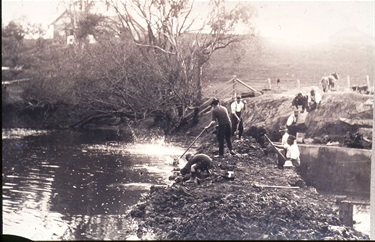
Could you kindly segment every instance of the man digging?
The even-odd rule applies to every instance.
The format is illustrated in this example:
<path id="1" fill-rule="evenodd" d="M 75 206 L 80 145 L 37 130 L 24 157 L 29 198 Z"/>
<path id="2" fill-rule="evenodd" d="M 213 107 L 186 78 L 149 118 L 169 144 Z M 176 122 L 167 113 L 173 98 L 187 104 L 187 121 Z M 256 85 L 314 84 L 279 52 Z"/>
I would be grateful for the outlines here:
<path id="1" fill-rule="evenodd" d="M 205 154 L 197 154 L 193 156 L 192 154 L 188 153 L 185 157 L 188 162 L 187 163 L 181 170 L 180 173 L 181 171 L 182 176 L 184 176 L 190 172 L 191 174 L 189 182 L 190 181 L 194 181 L 199 184 L 199 178 L 198 180 L 197 174 L 200 170 L 200 172 L 205 171 L 209 174 L 210 174 L 209 169 L 211 166 L 212 159 L 207 155 Z"/>

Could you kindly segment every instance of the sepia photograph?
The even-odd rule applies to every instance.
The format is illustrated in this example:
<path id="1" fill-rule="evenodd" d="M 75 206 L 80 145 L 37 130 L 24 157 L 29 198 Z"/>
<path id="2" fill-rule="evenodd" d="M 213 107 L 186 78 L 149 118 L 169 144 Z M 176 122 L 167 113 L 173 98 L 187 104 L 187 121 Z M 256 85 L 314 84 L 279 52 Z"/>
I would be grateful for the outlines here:
<path id="1" fill-rule="evenodd" d="M 2 241 L 86 241 L 185 240 L 375 240 L 375 164 L 373 142 L 374 137 L 375 31 L 375 2 L 371 0 L 274 1 L 228 0 L 2 0 Z"/>

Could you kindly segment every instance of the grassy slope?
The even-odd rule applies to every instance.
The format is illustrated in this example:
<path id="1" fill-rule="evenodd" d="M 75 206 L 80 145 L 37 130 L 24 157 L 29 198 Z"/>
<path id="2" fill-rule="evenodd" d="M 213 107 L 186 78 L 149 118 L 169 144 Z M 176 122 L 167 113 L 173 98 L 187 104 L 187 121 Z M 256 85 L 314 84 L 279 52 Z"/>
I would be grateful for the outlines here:
<path id="1" fill-rule="evenodd" d="M 289 80 L 294 80 L 299 79 L 302 86 L 312 85 L 317 86 L 322 76 L 337 71 L 340 75 L 339 87 L 347 87 L 347 76 L 350 76 L 351 85 L 366 85 L 366 75 L 369 75 L 372 82 L 375 75 L 375 69 L 374 65 L 375 55 L 373 50 L 373 46 L 351 43 L 353 44 L 317 44 L 305 46 L 300 43 L 293 43 L 292 47 L 272 40 L 261 40 L 251 44 L 247 43 L 245 49 L 226 49 L 217 51 L 214 55 L 211 61 L 204 71 L 204 94 L 208 96 L 212 95 L 210 91 L 214 88 L 214 84 L 225 82 L 230 79 L 235 75 L 239 78 L 255 88 L 260 88 L 259 82 L 263 82 L 270 77 L 274 88 L 278 77 L 283 85 Z M 238 58 L 242 58 L 240 62 L 237 62 Z"/>
<path id="2" fill-rule="evenodd" d="M 372 95 L 363 95 L 345 90 L 347 86 L 346 75 L 350 75 L 352 85 L 357 84 L 366 84 L 365 76 L 369 75 L 372 82 L 374 77 L 373 53 L 367 47 L 331 46 L 316 45 L 307 49 L 301 46 L 293 48 L 281 45 L 273 45 L 269 42 L 258 48 L 251 47 L 256 61 L 252 59 L 248 51 L 240 64 L 235 65 L 233 60 L 228 57 L 229 50 L 218 52 L 211 62 L 210 70 L 206 70 L 206 80 L 212 80 L 205 83 L 205 97 L 212 97 L 212 90 L 224 85 L 234 74 L 254 87 L 249 80 L 262 79 L 269 76 L 274 82 L 277 77 L 282 81 L 279 88 L 256 98 L 246 98 L 248 110 L 245 115 L 245 131 L 253 125 L 265 127 L 269 133 L 285 124 L 287 118 L 292 112 L 291 101 L 297 92 L 308 93 L 311 86 L 317 87 L 321 77 L 324 73 L 338 71 L 341 75 L 338 92 L 326 93 L 320 92 L 323 98 L 321 109 L 308 116 L 308 128 L 306 132 L 306 137 L 312 137 L 324 135 L 334 135 L 343 136 L 347 131 L 354 132 L 358 130 L 358 126 L 350 126 L 341 122 L 339 118 L 347 118 L 372 119 L 372 110 L 363 113 L 358 108 L 369 99 L 373 99 Z M 285 73 L 294 73 L 301 81 L 301 88 L 297 90 L 296 86 L 292 86 L 291 90 L 287 90 L 284 85 L 285 81 L 280 73 L 283 73 L 285 79 Z M 209 113 L 201 116 L 200 125 L 195 128 L 197 132 L 209 122 L 210 117 Z M 218 95 L 219 99 L 223 101 L 223 105 L 229 108 L 230 96 Z M 309 83 L 303 86 L 303 82 Z"/>

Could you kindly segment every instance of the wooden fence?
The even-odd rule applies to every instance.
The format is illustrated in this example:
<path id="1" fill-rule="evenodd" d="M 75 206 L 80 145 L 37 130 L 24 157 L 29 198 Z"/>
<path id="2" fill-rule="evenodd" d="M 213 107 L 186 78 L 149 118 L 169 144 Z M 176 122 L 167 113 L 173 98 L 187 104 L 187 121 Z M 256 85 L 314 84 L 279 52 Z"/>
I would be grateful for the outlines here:
<path id="1" fill-rule="evenodd" d="M 234 77 L 225 84 L 224 83 L 225 88 L 220 87 L 221 92 L 226 91 L 223 96 L 222 93 L 217 93 L 213 92 L 212 95 L 218 97 L 220 96 L 226 98 L 230 96 L 234 97 L 237 95 L 241 95 L 245 93 L 257 91 L 265 92 L 270 91 L 276 92 L 309 87 L 314 86 L 322 88 L 320 80 L 314 82 L 297 79 L 281 79 L 271 80 L 270 78 L 259 80 L 261 79 L 244 80 L 237 78 L 235 75 Z M 347 90 L 356 91 L 360 92 L 370 90 L 374 91 L 374 81 L 370 81 L 370 77 L 368 75 L 360 80 L 351 80 L 350 75 L 339 79 L 336 83 L 336 90 Z M 227 83 L 232 83 L 232 87 Z"/>

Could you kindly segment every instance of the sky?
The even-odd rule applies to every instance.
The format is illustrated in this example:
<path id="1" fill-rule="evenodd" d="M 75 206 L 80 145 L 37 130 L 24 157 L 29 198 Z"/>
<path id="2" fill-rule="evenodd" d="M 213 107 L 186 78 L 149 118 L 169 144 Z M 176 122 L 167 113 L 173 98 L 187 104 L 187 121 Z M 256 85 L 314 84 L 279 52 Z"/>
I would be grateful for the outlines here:
<path id="1" fill-rule="evenodd" d="M 260 35 L 286 41 L 327 41 L 330 35 L 347 28 L 354 28 L 374 38 L 374 0 L 354 1 L 339 1 L 335 0 L 325 1 L 248 1 L 257 9 L 257 15 L 253 22 Z M 14 19 L 18 19 L 24 16 L 32 23 L 39 23 L 46 28 L 64 10 L 59 0 L 46 0 L 42 1 L 24 0 L 2 0 L 2 23 L 5 24 Z"/>

